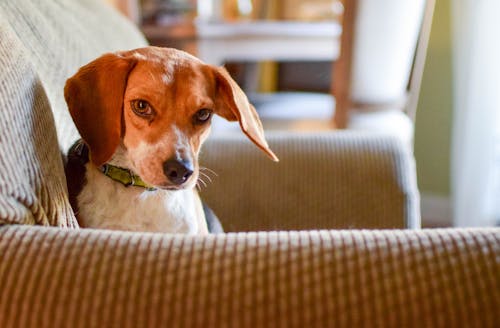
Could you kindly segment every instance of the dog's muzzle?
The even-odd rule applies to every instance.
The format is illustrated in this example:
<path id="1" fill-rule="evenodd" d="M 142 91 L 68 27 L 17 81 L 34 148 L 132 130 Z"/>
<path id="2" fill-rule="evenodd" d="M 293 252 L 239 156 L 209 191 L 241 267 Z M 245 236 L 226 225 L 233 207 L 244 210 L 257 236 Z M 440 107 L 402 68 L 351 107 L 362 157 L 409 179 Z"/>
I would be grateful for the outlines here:
<path id="1" fill-rule="evenodd" d="M 163 169 L 166 176 L 172 183 L 176 185 L 180 185 L 186 182 L 193 173 L 194 169 L 192 162 L 188 160 L 179 160 L 174 158 L 166 161 L 163 165 Z"/>

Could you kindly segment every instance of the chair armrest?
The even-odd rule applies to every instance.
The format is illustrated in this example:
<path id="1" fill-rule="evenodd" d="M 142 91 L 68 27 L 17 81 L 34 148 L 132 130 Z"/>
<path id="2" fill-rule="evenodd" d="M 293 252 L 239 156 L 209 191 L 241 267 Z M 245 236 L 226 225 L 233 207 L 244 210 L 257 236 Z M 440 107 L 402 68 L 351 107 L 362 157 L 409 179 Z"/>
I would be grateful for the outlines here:
<path id="1" fill-rule="evenodd" d="M 451 327 L 498 327 L 500 298 L 500 254 L 499 229 L 468 230 L 374 231 L 325 231 L 229 234 L 202 236 L 126 233 L 84 229 L 76 230 L 27 226 L 0 226 L 0 327 L 160 327 L 167 326 L 200 327 L 347 327 L 357 326 L 434 327 L 445 325 Z"/>
<path id="2" fill-rule="evenodd" d="M 200 189 L 202 198 L 210 205 L 221 221 L 226 231 L 291 230 L 346 228 L 414 228 L 420 226 L 419 197 L 414 159 L 409 147 L 394 137 L 347 131 L 309 134 L 294 134 L 282 132 L 267 133 L 267 139 L 271 147 L 280 159 L 279 164 L 270 161 L 252 144 L 242 136 L 222 135 L 212 137 L 203 147 L 200 163 L 217 174 L 206 171 L 212 181 Z"/>

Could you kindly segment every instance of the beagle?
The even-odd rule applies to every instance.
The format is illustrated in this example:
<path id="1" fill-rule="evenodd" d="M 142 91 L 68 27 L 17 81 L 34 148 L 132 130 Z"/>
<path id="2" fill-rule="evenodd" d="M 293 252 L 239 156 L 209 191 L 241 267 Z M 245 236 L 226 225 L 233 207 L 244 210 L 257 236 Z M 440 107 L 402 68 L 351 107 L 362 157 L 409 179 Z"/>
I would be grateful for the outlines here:
<path id="1" fill-rule="evenodd" d="M 79 69 L 77 73 L 66 81 L 64 92 L 69 111 L 82 139 L 73 146 L 69 154 L 66 169 L 70 199 L 81 227 L 138 231 L 204 234 L 209 232 L 202 204 L 195 188 L 200 174 L 198 159 L 200 148 L 209 134 L 212 115 L 216 114 L 230 121 L 239 121 L 241 129 L 249 139 L 274 161 L 279 161 L 265 140 L 262 125 L 255 110 L 243 92 L 225 69 L 208 65 L 195 57 L 177 49 L 154 47 L 147 47 L 133 50 L 105 54 Z"/>

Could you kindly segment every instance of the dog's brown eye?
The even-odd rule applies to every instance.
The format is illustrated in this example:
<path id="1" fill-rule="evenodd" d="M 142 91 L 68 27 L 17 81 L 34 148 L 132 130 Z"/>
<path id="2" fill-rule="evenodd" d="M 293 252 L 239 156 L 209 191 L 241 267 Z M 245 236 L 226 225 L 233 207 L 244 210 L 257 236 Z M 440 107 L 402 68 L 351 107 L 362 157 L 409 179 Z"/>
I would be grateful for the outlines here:
<path id="1" fill-rule="evenodd" d="M 138 100 L 133 100 L 131 103 L 132 110 L 139 116 L 144 117 L 150 116 L 153 114 L 153 110 L 150 104 L 146 101 L 141 99 L 136 99 Z"/>
<path id="2" fill-rule="evenodd" d="M 198 111 L 197 111 L 194 116 L 194 120 L 195 124 L 202 124 L 210 120 L 210 119 L 212 115 L 212 111 L 209 109 L 202 109 Z"/>

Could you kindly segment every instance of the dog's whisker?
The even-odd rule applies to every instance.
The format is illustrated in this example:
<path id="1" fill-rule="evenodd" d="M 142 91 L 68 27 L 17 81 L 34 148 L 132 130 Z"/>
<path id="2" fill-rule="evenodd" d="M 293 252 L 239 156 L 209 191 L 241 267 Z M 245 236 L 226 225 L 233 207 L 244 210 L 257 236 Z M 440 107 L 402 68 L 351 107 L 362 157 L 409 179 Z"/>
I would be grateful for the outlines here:
<path id="1" fill-rule="evenodd" d="M 207 187 L 207 183 L 203 180 L 201 176 L 199 176 L 197 182 L 197 186 L 201 187 L 200 188 L 199 190 L 201 191 L 202 187 L 206 187 L 205 188 Z"/>
<path id="2" fill-rule="evenodd" d="M 200 167 L 200 170 L 204 170 L 209 172 L 210 173 L 215 174 L 213 175 L 218 176 L 218 174 L 214 171 L 213 170 L 206 167 Z"/>
<path id="3" fill-rule="evenodd" d="M 207 185 L 207 184 L 204 180 L 200 179 L 199 181 L 200 181 L 206 189 Z"/>
<path id="4" fill-rule="evenodd" d="M 212 178 L 203 172 L 200 172 L 201 175 L 204 175 L 202 176 L 208 179 L 210 183 L 214 183 L 213 182 Z"/>

